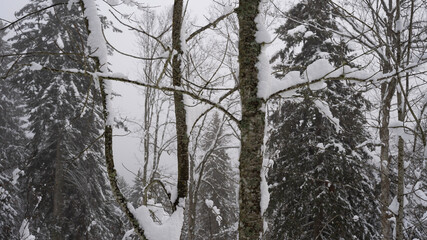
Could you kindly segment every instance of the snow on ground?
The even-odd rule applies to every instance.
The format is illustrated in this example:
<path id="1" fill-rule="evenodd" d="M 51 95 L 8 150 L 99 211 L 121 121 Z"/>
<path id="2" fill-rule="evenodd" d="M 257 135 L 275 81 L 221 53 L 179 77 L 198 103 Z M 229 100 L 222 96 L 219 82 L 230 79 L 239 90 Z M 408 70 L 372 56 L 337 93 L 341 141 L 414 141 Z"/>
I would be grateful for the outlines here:
<path id="1" fill-rule="evenodd" d="M 136 217 L 141 225 L 143 229 L 148 240 L 176 240 L 180 239 L 182 225 L 183 225 L 184 214 L 184 210 L 182 207 L 178 207 L 176 211 L 169 217 L 165 214 L 163 214 L 163 218 L 159 220 L 161 220 L 162 224 L 158 224 L 152 220 L 151 213 L 153 210 L 146 206 L 141 206 L 136 209 L 134 209 L 132 205 L 128 204 L 129 209 L 133 212 Z"/>

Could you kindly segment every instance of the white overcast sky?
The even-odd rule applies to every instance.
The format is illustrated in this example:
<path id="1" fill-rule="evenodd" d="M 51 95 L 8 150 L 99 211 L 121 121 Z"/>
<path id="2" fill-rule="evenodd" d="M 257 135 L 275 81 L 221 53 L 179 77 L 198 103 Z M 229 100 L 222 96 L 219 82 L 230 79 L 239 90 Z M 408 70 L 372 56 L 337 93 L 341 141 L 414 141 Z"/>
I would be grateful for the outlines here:
<path id="1" fill-rule="evenodd" d="M 123 165 L 128 169 L 135 173 L 142 165 L 142 155 L 140 151 L 140 140 L 138 136 L 129 136 L 125 137 L 114 137 L 114 151 L 116 166 L 120 175 L 124 176 L 129 184 L 134 178 L 133 174 L 124 168 Z M 120 116 L 134 118 L 138 118 L 137 114 L 141 114 L 143 105 L 141 95 L 139 91 L 133 87 L 119 84 L 115 84 L 114 91 L 123 96 L 115 98 L 115 103 L 116 109 L 120 109 Z M 133 54 L 137 54 L 137 45 L 135 35 L 131 32 L 125 32 L 121 34 L 110 34 L 108 38 L 118 49 Z M 137 77 L 136 71 L 137 63 L 125 57 L 115 54 L 114 56 L 110 56 L 109 61 L 112 65 L 111 68 L 115 71 L 120 72 L 132 78 Z M 30 0 L 0 0 L 0 18 L 8 21 L 12 21 L 16 20 L 14 13 L 27 4 Z M 197 25 L 205 24 L 205 19 L 203 15 L 207 14 L 209 7 L 213 2 L 212 0 L 189 0 L 189 10 L 192 16 L 197 16 L 201 21 Z M 152 6 L 158 6 L 158 9 L 173 6 L 173 0 L 147 0 L 140 1 Z M 106 10 L 106 4 L 101 0 L 97 0 L 102 10 Z M 176 173 L 174 161 L 171 161 L 171 165 L 170 173 Z M 128 13 L 138 14 L 138 10 L 127 8 Z M 120 29 L 125 30 L 127 29 L 118 25 Z M 120 130 L 115 132 L 120 134 Z"/>
<path id="2" fill-rule="evenodd" d="M 140 149 L 140 140 L 139 136 L 128 136 L 126 137 L 114 137 L 114 153 L 116 161 L 116 166 L 120 175 L 124 176 L 127 182 L 131 182 L 134 176 L 121 165 L 124 165 L 134 173 L 143 165 L 141 161 L 142 157 Z M 120 117 L 128 117 L 132 119 L 142 119 L 141 115 L 143 106 L 141 92 L 132 86 L 115 83 L 113 91 L 121 95 L 123 97 L 116 97 L 114 101 L 114 105 L 117 110 L 120 109 Z M 126 32 L 122 33 L 107 33 L 107 38 L 113 45 L 122 51 L 132 54 L 137 54 L 137 44 L 135 34 L 131 32 Z M 109 57 L 109 62 L 112 64 L 111 69 L 115 72 L 119 72 L 124 74 L 133 79 L 137 78 L 137 62 L 126 57 L 116 54 Z M 208 14 L 210 7 L 215 2 L 212 0 L 189 0 L 188 5 L 188 10 L 191 16 L 197 19 L 196 25 L 202 26 L 207 23 L 205 17 L 209 18 Z M 30 0 L 0 0 L 0 18 L 12 21 L 16 19 L 14 13 L 24 6 Z M 173 0 L 139 0 L 150 6 L 158 6 L 158 9 L 169 8 L 173 5 Z M 101 10 L 105 15 L 109 12 L 103 0 L 97 0 Z M 132 13 L 137 16 L 139 11 L 134 8 L 125 8 L 128 13 Z M 170 173 L 176 172 L 175 167 L 175 161 L 171 161 Z M 295 2 L 295 0 L 288 0 L 285 2 L 280 3 L 286 3 Z M 117 26 L 123 30 L 127 28 L 121 27 L 119 23 Z M 269 47 L 270 51 L 276 47 Z M 120 130 L 115 132 L 120 134 Z M 172 155 L 170 159 L 175 159 Z"/>

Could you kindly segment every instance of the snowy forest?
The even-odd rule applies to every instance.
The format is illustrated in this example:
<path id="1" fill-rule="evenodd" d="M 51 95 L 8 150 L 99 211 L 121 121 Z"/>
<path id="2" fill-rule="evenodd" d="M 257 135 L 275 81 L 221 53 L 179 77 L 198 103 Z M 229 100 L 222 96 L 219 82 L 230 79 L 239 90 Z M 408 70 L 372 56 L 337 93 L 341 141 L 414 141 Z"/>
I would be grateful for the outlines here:
<path id="1" fill-rule="evenodd" d="M 179 240 L 306 240 L 376 240 L 427 240 L 427 2 L 422 0 L 121 0 L 1 0 L 1 13 L 10 11 L 8 16 L 0 15 L 0 240 L 84 240 Z"/>

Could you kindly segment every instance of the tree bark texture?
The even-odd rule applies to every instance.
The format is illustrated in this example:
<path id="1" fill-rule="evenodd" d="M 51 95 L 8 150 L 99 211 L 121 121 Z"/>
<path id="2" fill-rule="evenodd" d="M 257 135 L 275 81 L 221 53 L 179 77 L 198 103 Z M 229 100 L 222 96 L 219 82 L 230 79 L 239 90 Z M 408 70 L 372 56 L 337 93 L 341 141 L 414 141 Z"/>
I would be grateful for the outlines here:
<path id="1" fill-rule="evenodd" d="M 398 137 L 398 153 L 397 160 L 398 170 L 397 199 L 399 207 L 398 210 L 398 214 L 396 220 L 396 240 L 403 240 L 403 235 L 404 203 L 404 175 L 405 171 L 404 166 L 404 140 L 400 134 Z M 396 80 L 400 89 L 397 96 L 398 112 L 398 121 L 403 125 L 405 118 L 404 102 L 402 94 L 404 94 L 404 90 L 402 85 L 400 75 L 396 76 Z M 395 31 L 395 40 L 396 58 L 395 69 L 398 73 L 402 63 L 402 47 L 401 41 L 400 30 Z M 400 10 L 400 0 L 396 0 L 396 19 L 400 19 L 401 15 Z M 399 129 L 402 131 L 404 129 Z"/>
<path id="2" fill-rule="evenodd" d="M 381 88 L 381 95 L 380 124 L 379 134 L 381 143 L 382 143 L 380 157 L 381 165 L 380 169 L 381 183 L 381 192 L 380 196 L 381 208 L 381 216 L 382 238 L 384 240 L 392 240 L 392 231 L 390 221 L 389 222 L 390 214 L 389 208 L 390 202 L 390 165 L 391 157 L 389 153 L 390 145 L 390 136 L 389 127 L 391 102 L 395 93 L 397 83 L 395 78 L 390 81 L 382 83 Z M 389 13 L 387 19 L 386 32 L 386 36 L 392 43 L 393 35 L 393 13 Z M 383 69 L 383 73 L 388 73 L 393 70 L 391 62 L 382 62 Z M 391 60 L 392 54 L 392 46 L 387 46 L 386 50 L 386 54 Z M 393 5 L 393 0 L 389 0 L 389 8 Z"/>
<path id="3" fill-rule="evenodd" d="M 259 12 L 260 0 L 240 0 L 237 12 L 240 29 L 239 30 L 239 79 L 242 110 L 242 119 L 240 123 L 241 135 L 241 149 L 239 161 L 240 178 L 239 201 L 240 214 L 239 219 L 239 239 L 259 239 L 262 234 L 263 226 L 260 203 L 261 197 L 261 191 L 260 187 L 261 179 L 262 159 L 263 161 L 262 150 L 265 124 L 264 120 L 263 103 L 261 99 L 257 97 L 258 83 L 258 70 L 256 66 L 261 50 L 261 44 L 257 43 L 255 39 L 255 34 L 257 30 L 255 19 Z"/>
<path id="4" fill-rule="evenodd" d="M 396 85 L 396 81 L 392 81 L 389 83 L 383 83 L 381 87 L 381 94 L 382 100 L 380 112 L 380 118 L 381 118 L 379 134 L 380 135 L 381 147 L 380 159 L 381 163 L 380 171 L 381 181 L 381 192 L 380 196 L 381 208 L 381 217 L 382 235 L 382 239 L 387 240 L 391 240 L 391 227 L 389 219 L 390 192 L 390 178 L 389 180 L 390 172 L 389 170 L 391 157 L 389 154 L 390 136 L 389 129 L 390 113 L 391 101 L 393 97 L 395 91 Z"/>
<path id="5" fill-rule="evenodd" d="M 195 191 L 195 187 L 196 183 L 194 181 L 194 167 L 195 163 L 193 158 L 190 162 L 190 174 L 189 189 L 188 206 L 187 204 L 188 210 L 187 215 L 188 227 L 188 231 L 187 236 L 188 240 L 192 240 L 196 237 L 195 236 L 196 214 L 197 194 Z"/>
<path id="6" fill-rule="evenodd" d="M 174 92 L 175 115 L 176 121 L 177 145 L 178 173 L 178 187 L 177 185 L 178 193 L 177 198 L 173 204 L 176 208 L 179 202 L 179 199 L 183 199 L 186 197 L 188 190 L 189 166 L 188 153 L 188 141 L 186 119 L 186 113 L 183 94 L 179 92 Z M 181 36 L 183 4 L 183 0 L 174 0 L 173 15 L 172 38 L 172 47 L 178 53 L 173 56 L 172 65 L 172 70 L 173 86 L 178 87 L 182 87 L 182 72 L 181 68 L 182 60 Z"/>

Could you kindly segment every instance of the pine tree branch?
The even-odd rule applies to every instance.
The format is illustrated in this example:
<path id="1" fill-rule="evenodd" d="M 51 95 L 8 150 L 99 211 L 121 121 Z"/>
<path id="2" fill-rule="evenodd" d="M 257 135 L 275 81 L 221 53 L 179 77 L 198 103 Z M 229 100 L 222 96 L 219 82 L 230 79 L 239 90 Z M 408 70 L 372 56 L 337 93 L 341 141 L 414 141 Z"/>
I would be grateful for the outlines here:
<path id="1" fill-rule="evenodd" d="M 25 15 L 22 17 L 21 17 L 16 20 L 11 22 L 6 20 L 6 21 L 10 23 L 0 28 L 0 31 L 2 31 L 14 25 L 27 18 L 31 16 L 42 12 L 48 9 L 58 6 L 62 5 L 66 5 L 68 3 L 64 2 L 62 3 L 58 3 L 51 5 L 47 7 L 42 8 L 38 10 Z M 0 20 L 4 20 L 6 19 L 2 19 Z"/>

